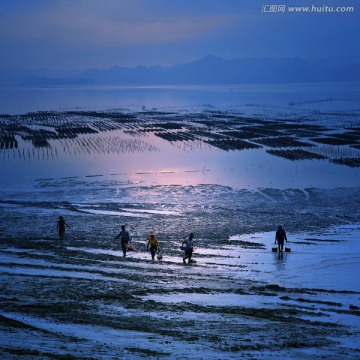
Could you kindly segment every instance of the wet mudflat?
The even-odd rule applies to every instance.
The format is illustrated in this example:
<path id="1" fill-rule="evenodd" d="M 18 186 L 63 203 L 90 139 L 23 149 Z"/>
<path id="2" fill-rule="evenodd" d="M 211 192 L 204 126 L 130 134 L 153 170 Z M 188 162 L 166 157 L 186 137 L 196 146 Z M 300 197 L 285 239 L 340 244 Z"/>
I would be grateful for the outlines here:
<path id="1" fill-rule="evenodd" d="M 360 288 L 351 288 L 351 278 L 341 282 L 336 275 L 336 263 L 351 266 L 343 257 L 336 257 L 333 271 L 323 269 L 320 274 L 331 271 L 333 280 L 315 281 L 306 274 L 298 284 L 294 272 L 301 278 L 301 267 L 327 266 L 325 258 L 336 241 L 345 242 L 349 247 L 360 229 L 350 227 L 331 239 L 326 234 L 307 240 L 301 235 L 293 236 L 292 253 L 271 254 L 271 242 L 266 241 L 271 234 L 266 233 L 251 239 L 247 236 L 232 239 L 230 244 L 215 244 L 199 247 L 194 256 L 196 263 L 183 266 L 180 252 L 174 243 L 162 241 L 165 247 L 163 260 L 151 262 L 149 254 L 144 251 L 145 241 L 134 241 L 136 251 L 128 253 L 127 258 L 123 258 L 121 252 L 108 246 L 79 246 L 76 240 L 67 240 L 63 243 L 54 239 L 2 239 L 1 256 L 2 287 L 1 300 L 1 352 L 7 359 L 22 356 L 29 358 L 82 358 L 86 359 L 111 358 L 232 358 L 325 358 L 355 358 L 359 355 L 358 338 L 359 332 L 358 321 Z M 333 241 L 331 246 L 322 246 L 322 253 L 318 252 L 319 262 L 311 263 L 312 252 L 308 247 L 312 244 Z M 354 247 L 353 261 L 358 261 L 359 253 Z M 302 246 L 300 239 L 310 244 Z"/>
<path id="2" fill-rule="evenodd" d="M 359 261 L 359 218 L 360 190 L 356 181 L 359 177 L 359 113 L 350 112 L 323 113 L 311 112 L 244 113 L 214 110 L 199 113 L 149 111 L 137 112 L 50 112 L 1 117 L 1 198 L 0 203 L 1 275 L 0 352 L 4 358 L 81 359 L 204 359 L 234 358 L 277 359 L 352 359 L 359 356 L 359 324 L 360 290 L 356 277 Z M 126 224 L 136 249 L 125 258 L 111 242 L 122 224 Z M 292 252 L 282 254 L 272 253 L 274 231 L 279 223 L 286 225 Z M 190 231 L 195 232 L 196 248 L 193 265 L 182 265 L 180 244 Z M 146 239 L 150 230 L 156 231 L 164 253 L 163 260 L 152 262 L 146 250 Z M 56 220 L 61 214 L 71 224 L 62 243 L 56 236 Z"/>

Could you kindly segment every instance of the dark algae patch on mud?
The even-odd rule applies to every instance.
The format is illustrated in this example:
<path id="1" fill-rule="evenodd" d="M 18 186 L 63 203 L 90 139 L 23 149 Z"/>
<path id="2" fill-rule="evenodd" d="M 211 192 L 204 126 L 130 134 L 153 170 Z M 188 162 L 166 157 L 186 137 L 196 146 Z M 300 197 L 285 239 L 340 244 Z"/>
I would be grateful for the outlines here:
<path id="1" fill-rule="evenodd" d="M 266 150 L 269 154 L 285 158 L 286 159 L 294 161 L 299 160 L 307 160 L 318 159 L 316 160 L 326 159 L 326 157 L 318 154 L 301 149 L 296 149 L 292 150 Z"/>

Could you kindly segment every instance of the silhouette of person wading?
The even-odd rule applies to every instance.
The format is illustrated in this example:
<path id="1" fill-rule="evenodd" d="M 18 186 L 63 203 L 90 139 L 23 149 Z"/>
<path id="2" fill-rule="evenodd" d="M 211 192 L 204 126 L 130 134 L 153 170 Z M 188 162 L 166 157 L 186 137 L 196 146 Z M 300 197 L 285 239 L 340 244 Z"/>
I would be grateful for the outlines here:
<path id="1" fill-rule="evenodd" d="M 57 229 L 59 236 L 60 240 L 64 240 L 65 230 L 66 225 L 70 230 L 70 226 L 68 225 L 63 217 L 64 216 L 60 216 L 57 225 Z"/>
<path id="2" fill-rule="evenodd" d="M 285 239 L 287 243 L 288 242 L 286 233 L 284 229 L 283 229 L 281 225 L 279 225 L 278 228 L 277 232 L 276 230 L 275 241 L 275 245 L 277 242 L 278 246 L 278 253 L 283 252 L 284 242 Z"/>

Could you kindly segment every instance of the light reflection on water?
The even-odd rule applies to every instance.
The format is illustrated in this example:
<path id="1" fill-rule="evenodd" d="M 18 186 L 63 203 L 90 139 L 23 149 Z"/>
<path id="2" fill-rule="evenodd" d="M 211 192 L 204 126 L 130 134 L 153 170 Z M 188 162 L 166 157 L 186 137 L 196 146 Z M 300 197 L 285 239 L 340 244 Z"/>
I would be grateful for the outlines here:
<path id="1" fill-rule="evenodd" d="M 267 154 L 263 149 L 236 151 L 225 151 L 201 146 L 188 149 L 182 144 L 183 148 L 172 145 L 167 142 L 152 135 L 138 143 L 133 142 L 134 151 L 125 148 L 118 152 L 105 150 L 97 152 L 89 149 L 80 149 L 78 145 L 72 141 L 64 141 L 60 144 L 51 144 L 51 149 L 15 149 L 0 152 L 1 168 L 0 181 L 4 183 L 31 181 L 44 178 L 50 178 L 79 177 L 83 179 L 99 176 L 107 180 L 116 180 L 134 183 L 164 185 L 180 185 L 215 184 L 241 188 L 273 187 L 278 188 L 291 188 L 353 186 L 360 181 L 360 169 L 342 166 L 319 160 L 290 161 Z"/>
<path id="2" fill-rule="evenodd" d="M 252 234 L 251 241 L 266 245 L 266 250 L 253 250 L 241 249 L 237 251 L 244 264 L 251 267 L 261 266 L 262 276 L 273 282 L 285 287 L 291 286 L 298 287 L 313 287 L 342 290 L 347 289 L 359 291 L 359 283 L 353 271 L 355 264 L 359 262 L 360 252 L 360 244 L 358 240 L 360 225 L 350 225 L 326 230 L 325 234 L 320 235 L 288 232 L 289 243 L 285 245 L 291 248 L 291 252 L 280 254 L 271 252 L 274 240 L 274 232 Z M 249 235 L 230 236 L 231 244 L 236 245 L 237 241 L 249 241 Z"/>

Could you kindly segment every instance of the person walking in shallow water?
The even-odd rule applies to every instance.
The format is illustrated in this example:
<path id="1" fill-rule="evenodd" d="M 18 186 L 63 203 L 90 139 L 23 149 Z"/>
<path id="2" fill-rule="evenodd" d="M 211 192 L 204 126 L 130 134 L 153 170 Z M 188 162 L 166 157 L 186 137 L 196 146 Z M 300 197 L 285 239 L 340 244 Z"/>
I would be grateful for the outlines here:
<path id="1" fill-rule="evenodd" d="M 57 225 L 57 229 L 59 236 L 60 240 L 64 240 L 65 231 L 65 227 L 68 227 L 70 230 L 70 226 L 68 225 L 63 217 L 64 216 L 60 216 Z"/>
<path id="2" fill-rule="evenodd" d="M 147 252 L 149 249 L 149 245 L 150 247 L 150 251 L 153 262 L 155 259 L 155 255 L 157 250 L 160 251 L 160 246 L 158 241 L 156 237 L 155 238 L 155 234 L 152 230 L 150 233 L 150 238 L 148 239 L 147 248 Z"/>
<path id="3" fill-rule="evenodd" d="M 188 259 L 188 263 L 190 264 L 193 251 L 194 241 L 193 243 L 194 234 L 192 233 L 190 233 L 188 238 L 187 239 L 183 241 L 182 246 L 186 245 L 185 246 L 185 257 L 183 257 L 183 261 L 184 265 L 186 263 L 186 259 Z"/>
<path id="4" fill-rule="evenodd" d="M 279 225 L 278 228 L 277 232 L 276 230 L 275 241 L 275 245 L 277 242 L 278 248 L 278 253 L 283 252 L 284 242 L 285 239 L 287 243 L 288 242 L 286 233 L 284 229 L 283 229 L 281 225 Z"/>
<path id="5" fill-rule="evenodd" d="M 123 225 L 122 224 L 120 233 L 114 238 L 114 242 L 115 241 L 120 238 L 122 251 L 123 251 L 123 257 L 126 257 L 127 246 L 130 241 L 130 236 L 128 232 L 125 228 L 125 225 Z"/>

